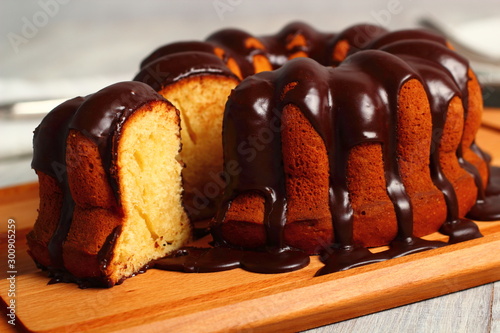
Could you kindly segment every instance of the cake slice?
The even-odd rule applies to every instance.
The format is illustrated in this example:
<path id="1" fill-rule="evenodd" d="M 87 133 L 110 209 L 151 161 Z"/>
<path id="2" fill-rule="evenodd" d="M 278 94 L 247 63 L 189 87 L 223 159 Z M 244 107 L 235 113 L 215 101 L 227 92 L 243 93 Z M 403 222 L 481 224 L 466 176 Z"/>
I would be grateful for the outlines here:
<path id="1" fill-rule="evenodd" d="M 47 244 L 48 259 L 32 246 L 41 235 L 44 228 L 43 220 L 52 220 L 54 216 L 46 218 L 42 209 L 33 231 L 28 236 L 32 258 L 55 274 L 57 279 L 75 281 L 84 286 L 105 286 L 110 287 L 139 272 L 152 260 L 163 256 L 185 244 L 190 239 L 191 225 L 182 206 L 182 184 L 181 173 L 183 166 L 179 158 L 180 145 L 179 114 L 176 108 L 148 86 L 138 82 L 123 82 L 109 86 L 90 96 L 77 108 L 68 122 L 65 154 L 67 177 L 57 184 L 63 196 L 61 213 L 57 222 L 51 221 L 56 227 Z M 47 130 L 38 132 L 35 138 L 35 148 L 42 145 L 51 126 L 43 121 L 42 125 Z M 40 174 L 44 168 L 43 161 L 35 160 L 33 166 Z M 41 193 L 45 191 L 45 184 L 41 182 Z"/>

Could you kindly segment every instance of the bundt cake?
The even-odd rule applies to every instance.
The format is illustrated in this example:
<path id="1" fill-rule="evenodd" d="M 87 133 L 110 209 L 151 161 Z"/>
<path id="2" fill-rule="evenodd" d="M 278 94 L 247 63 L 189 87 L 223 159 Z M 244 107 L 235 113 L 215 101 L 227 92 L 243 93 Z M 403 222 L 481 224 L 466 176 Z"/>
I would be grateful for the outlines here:
<path id="1" fill-rule="evenodd" d="M 137 273 L 153 259 L 160 258 L 183 245 L 190 239 L 191 226 L 181 203 L 182 183 L 181 176 L 182 164 L 178 156 L 180 148 L 179 111 L 147 85 L 139 82 L 122 82 L 107 87 L 90 96 L 70 100 L 57 107 L 44 118 L 34 135 L 34 154 L 32 166 L 38 174 L 40 186 L 40 202 L 39 215 L 33 229 L 27 236 L 30 254 L 39 265 L 53 274 L 55 280 L 74 281 L 84 286 L 102 286 L 109 287 Z"/>
<path id="2" fill-rule="evenodd" d="M 288 25 L 274 36 L 255 37 L 239 29 L 225 29 L 212 34 L 204 41 L 177 42 L 160 47 L 142 61 L 140 71 L 134 79 L 149 84 L 180 110 L 183 127 L 183 145 L 182 157 L 186 164 L 183 174 L 185 189 L 184 204 L 192 220 L 203 219 L 214 215 L 214 208 L 218 205 L 213 201 L 221 196 L 225 183 L 218 177 L 222 171 L 222 146 L 221 142 L 222 116 L 229 91 L 238 84 L 238 79 L 243 79 L 256 73 L 280 68 L 289 60 L 299 57 L 307 57 L 315 60 L 321 64 L 335 67 L 342 63 L 346 57 L 361 50 L 372 49 L 379 49 L 385 46 L 403 41 L 436 43 L 442 45 L 442 50 L 450 46 L 444 38 L 424 30 L 405 30 L 390 32 L 378 26 L 363 24 L 353 26 L 337 34 L 319 32 L 304 23 L 296 22 Z M 466 122 L 470 128 L 466 132 L 468 136 L 463 142 L 465 156 L 482 169 L 482 176 L 486 174 L 486 167 L 479 156 L 472 151 L 470 147 L 479 123 L 480 115 L 475 114 Z M 471 98 L 472 112 L 481 113 L 482 103 L 480 95 L 478 100 Z M 472 72 L 468 74 L 473 80 L 471 89 L 479 90 L 477 82 Z M 469 202 L 474 195 L 470 193 Z M 426 56 L 420 53 L 420 59 Z M 221 130 L 205 130 L 217 128 Z M 201 98 L 191 98 L 196 95 Z"/>
<path id="3" fill-rule="evenodd" d="M 469 211 L 475 219 L 499 219 L 500 211 L 497 169 L 489 167 L 489 157 L 473 142 L 481 121 L 482 99 L 479 84 L 467 61 L 453 51 L 451 46 L 441 37 L 421 29 L 391 32 L 373 25 L 356 25 L 336 34 L 319 32 L 303 23 L 291 23 L 274 36 L 255 37 L 238 29 L 224 29 L 201 41 L 178 42 L 161 47 L 145 58 L 133 83 L 119 83 L 86 98 L 71 99 L 50 113 L 35 132 L 33 166 L 40 178 L 40 214 L 28 241 L 34 261 L 56 273 L 59 279 L 99 281 L 92 284 L 111 285 L 138 272 L 148 262 L 176 249 L 189 238 L 190 226 L 182 206 L 192 221 L 211 218 L 212 249 L 182 248 L 165 258 L 152 261 L 150 267 L 191 272 L 206 272 L 240 267 L 254 272 L 279 273 L 307 266 L 310 254 L 320 254 L 325 264 L 319 275 L 437 247 L 446 243 L 425 241 L 419 237 L 438 231 L 449 236 L 449 244 L 482 236 L 476 225 L 465 217 Z M 389 249 L 373 255 L 367 248 L 389 244 Z M 184 195 L 181 199 L 180 160 L 187 166 L 182 170 Z M 179 153 L 179 109 L 180 115 L 180 134 L 183 150 Z"/>
<path id="4" fill-rule="evenodd" d="M 288 249 L 299 249 L 308 254 L 327 252 L 327 266 L 323 273 L 444 245 L 439 242 L 425 242 L 417 238 L 439 230 L 449 236 L 452 243 L 481 236 L 475 224 L 464 217 L 475 204 L 488 183 L 488 168 L 483 152 L 473 143 L 482 114 L 482 99 L 479 84 L 467 61 L 453 51 L 444 38 L 424 30 L 406 30 L 390 32 L 380 27 L 364 24 L 351 27 L 337 34 L 319 32 L 302 23 L 291 23 L 274 36 L 255 37 L 241 30 L 227 29 L 214 33 L 204 42 L 181 42 L 160 47 L 143 61 L 137 80 L 155 71 L 155 64 L 175 56 L 206 53 L 217 56 L 242 82 L 234 89 L 225 106 L 222 132 L 224 164 L 221 174 L 226 183 L 212 227 L 215 244 L 232 248 L 265 250 L 278 255 Z M 182 250 L 176 258 L 161 261 L 161 267 L 191 271 L 210 270 L 206 263 L 196 264 L 201 254 L 196 249 L 195 260 L 180 257 L 190 256 L 190 250 Z M 392 244 L 391 249 L 383 254 L 373 255 L 364 248 Z M 239 266 L 252 270 L 261 271 L 250 259 L 244 257 Z M 303 266 L 303 258 L 297 256 L 297 267 Z M 173 83 L 168 81 L 158 85 L 163 89 Z M 201 190 L 207 183 L 193 185 Z M 211 146 L 212 153 L 222 148 Z"/>

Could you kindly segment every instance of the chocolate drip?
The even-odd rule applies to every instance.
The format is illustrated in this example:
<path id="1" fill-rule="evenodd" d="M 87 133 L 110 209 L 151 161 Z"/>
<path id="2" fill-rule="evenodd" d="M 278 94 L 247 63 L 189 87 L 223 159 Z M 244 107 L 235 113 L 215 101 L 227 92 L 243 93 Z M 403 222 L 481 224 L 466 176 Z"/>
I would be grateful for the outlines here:
<path id="1" fill-rule="evenodd" d="M 50 176 L 56 180 L 62 192 L 62 204 L 59 218 L 56 229 L 50 239 L 48 244 L 48 248 L 51 264 L 51 269 L 56 270 L 64 269 L 62 254 L 62 247 L 70 227 L 74 208 L 74 202 L 71 196 L 67 179 L 66 164 L 65 156 L 66 152 L 66 139 L 68 135 L 68 125 L 77 109 L 85 99 L 81 97 L 77 97 L 63 103 L 50 112 L 42 121 L 40 125 L 35 129 L 33 142 L 34 150 L 32 164 L 32 168 L 45 174 Z"/>
<path id="2" fill-rule="evenodd" d="M 500 219 L 500 167 L 490 165 L 492 159 L 490 155 L 483 151 L 473 142 L 470 149 L 475 152 L 479 156 L 488 164 L 488 182 L 485 189 L 481 192 L 482 186 L 479 190 L 478 199 L 476 203 L 469 212 L 467 216 L 473 219 L 481 221 L 492 221 Z"/>
<path id="3" fill-rule="evenodd" d="M 69 232 L 71 225 L 75 204 L 70 191 L 69 185 L 67 181 L 67 175 L 65 175 L 65 179 L 62 185 L 63 203 L 62 201 L 61 214 L 56 229 L 49 242 L 48 247 L 51 263 L 54 269 L 64 269 L 63 252 L 63 245 Z"/>
<path id="4" fill-rule="evenodd" d="M 286 254 L 281 253 L 288 249 L 285 245 L 283 239 L 283 230 L 286 223 L 286 202 L 285 179 L 281 149 L 281 132 L 277 129 L 281 128 L 281 115 L 282 109 L 276 106 L 275 101 L 279 100 L 282 86 L 274 87 L 272 78 L 274 74 L 270 72 L 266 72 L 250 77 L 241 83 L 233 92 L 228 102 L 223 124 L 223 130 L 225 165 L 237 162 L 242 171 L 229 180 L 218 216 L 218 224 L 212 228 L 215 242 L 220 245 L 224 243 L 220 228 L 226 212 L 235 197 L 246 192 L 254 192 L 264 197 L 265 201 L 264 224 L 266 230 L 268 258 L 276 263 L 262 270 L 274 269 L 274 272 L 280 272 L 290 266 L 297 267 L 302 266 L 304 259 L 304 254 L 297 251 Z M 264 130 L 270 130 L 275 137 L 270 143 L 256 147 L 251 156 L 242 152 L 242 143 L 252 146 L 253 139 L 260 137 Z M 248 256 L 243 266 L 255 271 L 260 261 Z M 254 99 L 262 103 L 248 103 L 247 89 L 252 89 Z M 246 121 L 240 121 L 243 114 Z M 296 263 L 291 263 L 295 257 Z"/>
<path id="5" fill-rule="evenodd" d="M 287 60 L 293 55 L 299 52 L 303 52 L 308 57 L 315 60 L 320 63 L 326 63 L 329 59 L 330 49 L 327 45 L 330 39 L 334 38 L 334 33 L 323 33 L 302 22 L 292 22 L 284 27 L 281 31 L 274 35 L 261 37 L 260 40 L 265 44 L 268 58 L 270 59 L 274 69 L 276 69 L 284 65 Z M 290 42 L 298 36 L 302 36 L 307 45 L 299 45 L 291 46 Z"/>
<path id="6" fill-rule="evenodd" d="M 387 30 L 379 26 L 368 24 L 358 24 L 344 30 L 331 39 L 328 44 L 328 52 L 327 59 L 321 64 L 337 66 L 343 61 L 341 60 L 336 60 L 332 58 L 332 51 L 339 42 L 344 41 L 349 44 L 349 50 L 348 54 L 352 54 L 365 48 L 368 43 L 379 36 L 383 36 L 387 34 Z"/>
<path id="7" fill-rule="evenodd" d="M 175 53 L 161 57 L 149 63 L 137 74 L 133 80 L 145 83 L 152 87 L 154 90 L 159 91 L 165 87 L 184 78 L 199 75 L 204 75 L 209 74 L 227 76 L 237 78 L 228 68 L 220 58 L 212 54 L 192 51 L 194 52 L 189 52 Z"/>
<path id="8" fill-rule="evenodd" d="M 467 214 L 469 218 L 481 221 L 493 221 L 500 220 L 500 167 L 493 166 L 489 166 L 489 178 L 487 186 L 483 192 L 483 197 L 478 199 L 476 203 Z"/>
<path id="9" fill-rule="evenodd" d="M 444 174 L 439 161 L 439 145 L 449 103 L 456 96 L 461 97 L 467 118 L 469 69 L 467 61 L 450 50 L 445 38 L 423 30 L 407 30 L 389 33 L 384 28 L 368 25 L 356 25 L 337 34 L 323 34 L 302 23 L 292 23 L 273 36 L 260 37 L 260 42 L 265 45 L 267 57 L 277 71 L 258 74 L 247 78 L 235 89 L 226 106 L 224 122 L 224 154 L 226 167 L 236 162 L 242 171 L 229 180 L 212 232 L 216 246 L 227 246 L 222 234 L 223 221 L 232 201 L 241 194 L 251 192 L 261 195 L 265 203 L 264 223 L 267 239 L 266 249 L 272 256 L 276 253 L 284 254 L 291 250 L 284 243 L 283 231 L 286 223 L 286 199 L 280 131 L 274 131 L 274 140 L 251 156 L 241 151 L 244 144 L 251 145 L 252 140 L 264 129 L 281 127 L 281 116 L 285 106 L 291 104 L 300 109 L 323 140 L 328 153 L 330 167 L 329 196 L 335 243 L 326 252 L 323 258 L 326 266 L 317 274 L 324 274 L 442 246 L 443 242 L 430 242 L 414 237 L 412 203 L 406 192 L 399 169 L 397 154 L 398 98 L 401 87 L 410 79 L 420 80 L 428 95 L 432 114 L 433 133 L 438 133 L 429 158 L 432 181 L 443 193 L 447 209 L 447 219 L 440 231 L 450 236 L 450 244 L 482 236 L 473 222 L 459 217 L 457 196 L 452 185 Z M 353 243 L 353 215 L 347 184 L 347 163 L 350 150 L 355 146 L 367 142 L 381 144 L 387 192 L 394 206 L 399 232 L 388 250 L 375 255 Z M 250 74 L 253 54 L 265 54 L 245 46 L 243 42 L 253 37 L 243 31 L 227 30 L 212 35 L 208 40 L 225 49 L 241 52 L 237 61 L 246 76 Z M 349 43 L 349 57 L 341 63 L 331 59 L 333 49 L 341 40 Z M 300 51 L 321 63 L 339 65 L 336 69 L 327 69 L 309 59 L 286 61 Z M 462 167 L 474 174 L 477 182 L 481 179 L 476 169 L 463 159 L 460 144 L 457 149 L 457 156 Z M 291 43 L 299 34 L 305 42 Z M 265 265 L 261 259 L 251 270 L 258 271 L 255 267 Z"/>
<path id="10" fill-rule="evenodd" d="M 152 266 L 157 269 L 179 271 L 193 273 L 216 272 L 232 269 L 240 267 L 240 262 L 244 252 L 239 250 L 222 248 L 213 248 L 209 249 L 203 248 L 185 247 L 184 249 L 178 250 L 168 257 L 152 261 Z"/>
<path id="11" fill-rule="evenodd" d="M 401 30 L 379 34 L 378 38 L 374 38 L 367 43 L 361 48 L 368 49 L 380 49 L 387 45 L 402 41 L 413 43 L 419 41 L 429 42 L 433 42 L 447 47 L 447 42 L 445 38 L 441 36 L 431 32 L 427 30 L 419 29 L 412 29 L 410 30 Z"/>
<path id="12" fill-rule="evenodd" d="M 500 194 L 500 167 L 493 166 L 489 166 L 489 179 L 487 187 L 485 191 L 486 195 L 495 195 Z"/>
<path id="13" fill-rule="evenodd" d="M 354 145 L 366 142 L 377 142 L 381 143 L 387 192 L 394 205 L 398 227 L 398 239 L 403 240 L 411 238 L 413 234 L 413 216 L 411 202 L 405 191 L 399 170 L 398 161 L 392 157 L 397 156 L 397 138 L 395 130 L 398 123 L 397 119 L 398 101 L 399 92 L 404 83 L 413 78 L 418 78 L 408 65 L 398 58 L 379 51 L 365 51 L 354 54 L 349 60 L 338 67 L 338 71 L 346 72 L 340 76 L 336 87 L 342 87 L 349 92 L 357 88 L 363 96 L 346 98 L 346 95 L 337 93 L 333 99 L 334 103 L 333 110 L 344 110 L 336 117 L 342 117 L 343 122 L 338 122 L 335 131 L 340 133 L 337 139 L 341 144 L 344 139 L 341 129 L 347 128 L 349 133 L 356 135 L 370 136 L 368 140 L 360 137 L 348 145 L 339 148 L 341 155 L 337 149 L 330 152 L 329 156 L 334 156 L 335 160 L 330 159 L 330 165 L 342 165 L 342 170 L 347 170 L 348 153 Z M 336 170 L 331 169 L 330 174 L 337 178 L 336 183 L 342 183 L 344 192 L 342 196 L 348 199 L 347 180 L 346 172 L 336 175 Z M 363 73 L 355 81 L 362 80 L 363 83 L 357 82 L 352 86 L 349 77 L 353 71 Z M 352 128 L 352 123 L 362 124 L 365 128 Z M 344 116 L 348 119 L 343 120 L 344 113 L 353 113 L 354 116 Z M 346 203 L 339 201 L 332 207 Z M 352 225 L 352 221 L 348 222 Z"/>
<path id="14" fill-rule="evenodd" d="M 159 48 L 153 52 L 140 63 L 140 69 L 142 69 L 154 61 L 165 56 L 177 53 L 190 52 L 201 52 L 210 54 L 214 52 L 214 46 L 210 43 L 198 41 L 188 41 L 184 42 L 178 42 L 165 45 Z"/>
<path id="15" fill-rule="evenodd" d="M 280 132 L 275 133 L 275 139 L 249 160 L 238 151 L 241 143 L 255 136 L 270 123 L 281 127 L 281 113 L 286 104 L 294 104 L 300 109 L 324 141 L 329 156 L 330 172 L 330 208 L 335 234 L 335 250 L 329 257 L 326 271 L 332 267 L 336 270 L 386 259 L 389 253 L 391 257 L 406 253 L 442 246 L 440 242 L 429 243 L 413 238 L 413 216 L 411 202 L 406 194 L 395 157 L 397 146 L 397 137 L 393 130 L 397 123 L 397 96 L 402 85 L 410 79 L 418 77 L 404 61 L 387 53 L 379 51 L 364 51 L 351 56 L 348 61 L 334 69 L 327 69 L 310 59 L 293 59 L 277 71 L 258 74 L 246 79 L 235 89 L 228 102 L 224 120 L 224 154 L 226 163 L 237 161 L 242 171 L 230 180 L 224 194 L 224 208 L 220 211 L 225 212 L 234 198 L 242 193 L 252 191 L 263 194 L 266 204 L 265 223 L 269 246 L 274 249 L 278 246 L 286 250 L 283 241 L 283 231 L 286 220 L 285 190 Z M 347 182 L 347 163 L 350 150 L 355 146 L 367 142 L 380 143 L 383 149 L 384 166 L 388 193 L 394 205 L 399 231 L 397 240 L 400 250 L 373 257 L 369 251 L 356 247 L 353 241 L 353 212 L 350 204 Z M 225 213 L 220 213 L 217 218 L 214 235 L 216 242 L 221 243 L 221 229 Z M 271 215 L 269 210 L 279 212 Z"/>
<path id="16" fill-rule="evenodd" d="M 286 202 L 285 179 L 281 149 L 281 131 L 273 131 L 275 138 L 268 144 L 256 147 L 254 156 L 242 155 L 239 146 L 243 141 L 252 146 L 252 138 L 258 138 L 264 129 L 272 130 L 270 126 L 280 129 L 281 125 L 281 111 L 273 102 L 279 99 L 280 87 L 274 87 L 272 79 L 273 74 L 266 72 L 261 75 L 250 77 L 239 85 L 233 92 L 228 101 L 223 123 L 223 140 L 225 164 L 237 162 L 242 170 L 235 177 L 231 177 L 225 190 L 223 205 L 227 206 L 235 197 L 243 193 L 253 191 L 263 196 L 265 200 L 264 224 L 266 229 L 267 243 L 270 247 L 279 249 L 284 247 L 282 229 L 286 222 Z M 252 90 L 254 100 L 263 102 L 259 103 L 251 103 L 246 93 L 247 89 Z M 240 121 L 243 114 L 246 121 Z M 218 218 L 225 218 L 220 214 Z"/>
<path id="17" fill-rule="evenodd" d="M 103 276 L 101 277 L 93 277 L 79 278 L 74 276 L 64 268 L 56 270 L 49 268 L 51 279 L 48 284 L 75 282 L 82 289 L 94 287 L 100 287 L 109 288 L 113 286 L 113 284 L 109 278 Z M 98 253 L 98 260 L 102 268 L 105 269 L 113 254 L 114 245 L 118 237 L 121 233 L 121 226 L 117 226 L 108 237 Z"/>
<path id="18" fill-rule="evenodd" d="M 334 82 L 331 82 L 333 101 L 332 111 L 337 119 L 332 124 L 334 136 L 325 138 L 330 159 L 330 169 L 332 201 L 331 210 L 336 243 L 325 260 L 325 266 L 317 275 L 325 274 L 424 250 L 443 246 L 438 242 L 427 242 L 413 237 L 413 215 L 412 204 L 405 190 L 396 158 L 398 141 L 397 134 L 398 96 L 401 88 L 409 79 L 419 79 L 418 75 L 401 59 L 380 51 L 363 51 L 354 54 L 333 71 Z M 356 248 L 352 240 L 353 213 L 349 203 L 349 194 L 347 184 L 347 163 L 349 152 L 354 146 L 367 142 L 381 143 L 388 197 L 393 201 L 398 227 L 397 238 L 392 242 L 390 250 L 374 255 L 365 249 Z M 346 92 L 355 92 L 360 95 L 346 94 Z M 353 71 L 360 74 L 352 75 Z"/>
<path id="19" fill-rule="evenodd" d="M 310 258 L 302 252 L 289 250 L 278 253 L 247 251 L 229 248 L 200 248 L 186 247 L 177 251 L 168 257 L 155 260 L 151 263 L 154 268 L 163 270 L 176 271 L 195 273 L 218 272 L 238 268 L 242 268 L 248 271 L 267 274 L 290 272 L 307 266 L 310 262 Z"/>
<path id="20" fill-rule="evenodd" d="M 46 115 L 38 127 L 34 130 L 33 145 L 33 153 L 32 168 L 36 170 L 41 171 L 57 180 L 59 184 L 63 183 L 62 173 L 65 173 L 64 167 L 66 164 L 65 158 L 66 150 L 66 140 L 68 133 L 68 125 L 75 112 L 85 99 L 82 97 L 76 97 L 65 102 L 59 105 Z"/>
<path id="21" fill-rule="evenodd" d="M 108 267 L 109 262 L 112 258 L 114 253 L 114 246 L 116 241 L 120 235 L 122 231 L 122 225 L 118 225 L 120 226 L 115 227 L 113 231 L 109 234 L 101 248 L 98 253 L 97 257 L 101 267 L 103 270 Z"/>
<path id="22" fill-rule="evenodd" d="M 253 66 L 253 60 L 254 56 L 259 55 L 267 56 L 264 50 L 253 45 L 248 45 L 247 41 L 255 38 L 247 32 L 237 29 L 224 29 L 214 33 L 207 38 L 207 42 L 213 43 L 215 46 L 219 46 L 226 51 L 226 57 L 234 59 L 240 68 L 243 77 L 246 77 L 255 73 L 255 70 Z"/>
<path id="23" fill-rule="evenodd" d="M 408 63 L 415 68 L 422 68 L 430 61 L 436 70 L 446 69 L 456 86 L 454 95 L 449 94 L 447 99 L 443 92 L 453 87 L 449 84 L 444 84 L 445 80 L 449 80 L 444 73 L 432 76 L 432 71 L 427 70 L 421 76 L 427 81 L 425 85 L 430 100 L 433 117 L 433 133 L 439 133 L 444 127 L 448 106 L 451 99 L 455 95 L 461 97 L 464 114 L 464 119 L 467 119 L 468 99 L 469 64 L 467 60 L 445 47 L 439 44 L 427 41 L 405 41 L 392 44 L 382 49 L 382 50 L 404 56 Z M 431 168 L 433 168 L 433 179 L 437 187 L 443 192 L 447 204 L 448 214 L 447 223 L 440 229 L 444 234 L 449 235 L 451 243 L 481 237 L 479 230 L 470 220 L 458 218 L 458 203 L 452 186 L 446 179 L 440 168 L 438 155 L 435 151 L 431 157 Z M 460 143 L 456 153 L 460 166 L 473 176 L 478 192 L 477 203 L 466 216 L 471 219 L 492 221 L 500 219 L 500 198 L 493 195 L 487 195 L 481 176 L 477 168 L 463 157 L 463 148 Z M 470 148 L 480 157 L 484 159 L 484 153 L 473 143 Z M 496 178 L 489 176 L 490 182 Z"/>
<path id="24" fill-rule="evenodd" d="M 467 94 L 467 80 L 463 79 L 468 77 L 468 63 L 461 57 L 441 44 L 427 41 L 402 41 L 391 44 L 380 50 L 394 54 L 402 58 L 419 74 L 423 81 L 423 86 L 428 97 L 431 111 L 433 128 L 432 130 L 434 143 L 431 148 L 430 163 L 431 178 L 438 189 L 443 193 L 447 209 L 447 220 L 440 230 L 444 234 L 450 236 L 450 244 L 471 239 L 482 237 L 477 227 L 473 222 L 459 217 L 458 200 L 453 186 L 442 170 L 440 160 L 440 143 L 447 118 L 448 108 L 452 99 L 457 96 L 463 99 Z M 458 145 L 457 150 L 462 146 Z"/>

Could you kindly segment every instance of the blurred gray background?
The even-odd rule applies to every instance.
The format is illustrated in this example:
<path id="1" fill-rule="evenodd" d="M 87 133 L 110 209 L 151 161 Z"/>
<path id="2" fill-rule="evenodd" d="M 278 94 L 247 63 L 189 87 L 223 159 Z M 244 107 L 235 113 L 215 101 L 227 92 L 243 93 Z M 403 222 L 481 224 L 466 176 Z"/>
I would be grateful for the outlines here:
<path id="1" fill-rule="evenodd" d="M 193 1 L 167 1 L 145 0 L 139 1 L 55 0 L 22 1 L 16 0 L 1 0 L 0 5 L 0 104 L 29 100 L 73 97 L 77 95 L 86 95 L 114 82 L 133 78 L 142 59 L 160 45 L 179 40 L 201 40 L 216 30 L 227 27 L 238 27 L 256 35 L 273 34 L 290 21 L 302 20 L 323 31 L 338 31 L 352 24 L 363 22 L 379 24 L 390 29 L 416 27 L 424 17 L 441 23 L 480 47 L 493 39 L 497 48 L 489 50 L 500 55 L 500 1 L 487 0 L 471 1 L 418 1 L 404 0 L 342 1 L 203 0 Z M 36 180 L 33 172 L 28 165 L 31 148 L 31 132 L 41 119 L 35 117 L 12 120 L 0 114 L 0 187 Z M 497 25 L 499 29 L 485 28 L 484 24 Z M 481 38 L 474 32 L 483 28 Z"/>

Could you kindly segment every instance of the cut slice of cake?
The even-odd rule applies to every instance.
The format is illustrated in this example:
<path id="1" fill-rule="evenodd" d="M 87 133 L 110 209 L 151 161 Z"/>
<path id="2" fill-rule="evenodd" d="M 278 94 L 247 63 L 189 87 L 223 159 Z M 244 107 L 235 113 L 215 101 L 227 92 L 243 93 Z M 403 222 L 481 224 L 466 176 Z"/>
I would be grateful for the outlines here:
<path id="1" fill-rule="evenodd" d="M 58 279 L 75 281 L 83 285 L 112 286 L 139 272 L 152 260 L 163 256 L 185 244 L 190 239 L 191 225 L 182 206 L 182 184 L 181 173 L 183 165 L 179 158 L 180 147 L 179 113 L 176 108 L 148 86 L 138 82 L 122 82 L 103 89 L 87 98 L 75 111 L 66 130 L 67 134 L 65 149 L 67 177 L 58 183 L 64 196 L 61 216 L 47 246 L 49 258 L 38 258 L 39 253 L 34 251 L 32 246 L 43 227 L 38 221 L 28 238 L 32 257 L 39 263 L 51 263 L 44 266 L 54 273 Z M 47 139 L 51 126 L 42 122 L 45 131 L 39 131 L 35 137 L 35 146 L 43 146 L 43 141 Z M 44 170 L 43 160 L 34 160 L 33 167 L 37 170 Z M 44 219 L 41 209 L 39 221 Z M 44 182 L 40 190 L 44 192 Z"/>

